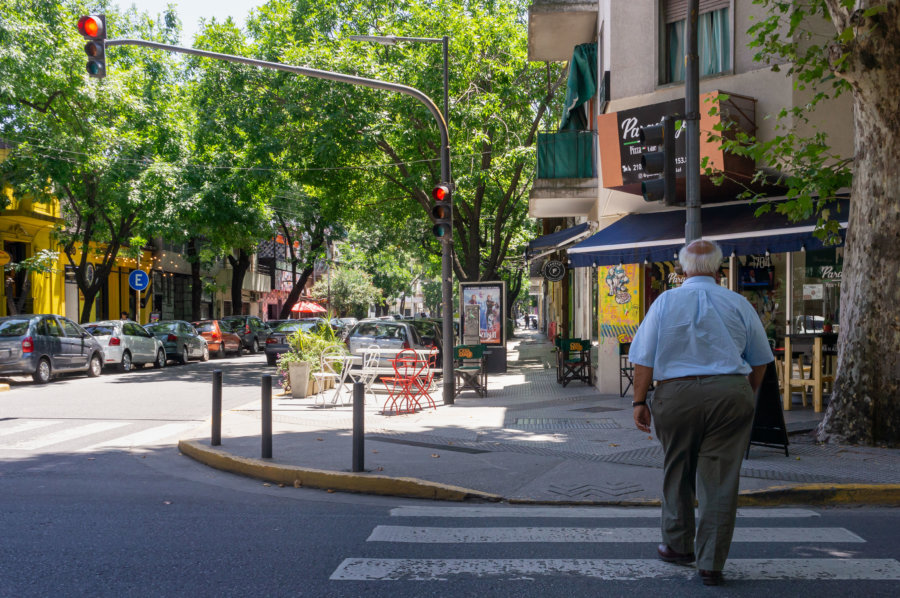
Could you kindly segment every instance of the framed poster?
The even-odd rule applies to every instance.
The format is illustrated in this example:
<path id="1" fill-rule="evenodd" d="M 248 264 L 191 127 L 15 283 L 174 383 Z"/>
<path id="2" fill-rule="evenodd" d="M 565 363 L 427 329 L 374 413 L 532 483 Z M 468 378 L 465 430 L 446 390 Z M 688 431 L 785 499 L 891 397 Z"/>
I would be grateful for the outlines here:
<path id="1" fill-rule="evenodd" d="M 477 323 L 478 336 L 480 344 L 504 346 L 506 334 L 506 281 L 489 281 L 491 282 L 460 283 L 460 312 L 463 316 L 461 335 L 464 339 L 472 335 L 474 327 Z M 477 306 L 477 320 L 475 316 Z"/>

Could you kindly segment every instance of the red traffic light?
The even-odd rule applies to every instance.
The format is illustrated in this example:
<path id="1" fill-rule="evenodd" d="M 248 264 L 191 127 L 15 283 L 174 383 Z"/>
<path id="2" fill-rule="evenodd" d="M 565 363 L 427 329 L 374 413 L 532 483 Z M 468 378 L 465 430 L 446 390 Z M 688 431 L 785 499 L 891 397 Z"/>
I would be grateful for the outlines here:
<path id="1" fill-rule="evenodd" d="M 81 16 L 78 21 L 77 27 L 80 34 L 89 39 L 105 39 L 106 35 L 105 28 L 105 17 L 102 15 L 89 15 L 87 16 Z"/>
<path id="2" fill-rule="evenodd" d="M 440 185 L 433 188 L 432 192 L 432 196 L 434 200 L 439 202 L 448 201 L 450 197 L 450 191 L 448 187 L 444 185 Z"/>

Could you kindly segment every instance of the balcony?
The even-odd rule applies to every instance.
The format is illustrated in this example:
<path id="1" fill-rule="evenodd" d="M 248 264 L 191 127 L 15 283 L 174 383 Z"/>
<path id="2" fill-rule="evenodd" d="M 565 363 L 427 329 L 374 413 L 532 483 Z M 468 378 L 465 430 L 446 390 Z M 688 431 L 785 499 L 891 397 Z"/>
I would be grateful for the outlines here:
<path id="1" fill-rule="evenodd" d="M 570 60 L 573 46 L 597 40 L 598 0 L 533 0 L 528 13 L 528 61 L 562 62 Z"/>
<path id="2" fill-rule="evenodd" d="M 533 183 L 529 199 L 529 216 L 536 218 L 588 216 L 596 205 L 598 194 L 598 185 L 595 153 L 596 143 L 596 131 L 561 131 L 556 133 L 538 134 L 538 155 L 537 176 Z"/>

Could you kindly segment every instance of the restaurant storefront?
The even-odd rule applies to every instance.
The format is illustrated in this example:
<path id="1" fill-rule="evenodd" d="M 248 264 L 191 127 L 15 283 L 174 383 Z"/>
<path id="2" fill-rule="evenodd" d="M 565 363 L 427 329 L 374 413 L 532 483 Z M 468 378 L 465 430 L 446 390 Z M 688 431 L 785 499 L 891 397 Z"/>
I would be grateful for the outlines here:
<path id="1" fill-rule="evenodd" d="M 840 322 L 839 290 L 842 268 L 843 246 L 826 246 L 814 236 L 815 218 L 791 223 L 775 209 L 756 217 L 758 203 L 716 204 L 702 209 L 703 238 L 718 242 L 725 257 L 718 273 L 718 283 L 741 294 L 755 307 L 777 356 L 783 348 L 786 336 L 796 340 L 810 334 L 838 333 Z M 631 214 L 567 250 L 572 266 L 595 268 L 601 292 L 597 314 L 600 342 L 597 376 L 600 392 L 618 392 L 620 345 L 630 341 L 647 309 L 662 292 L 680 285 L 684 279 L 677 266 L 677 252 L 684 244 L 684 209 L 644 214 Z M 832 210 L 841 224 L 841 237 L 845 234 L 849 200 L 841 198 Z"/>

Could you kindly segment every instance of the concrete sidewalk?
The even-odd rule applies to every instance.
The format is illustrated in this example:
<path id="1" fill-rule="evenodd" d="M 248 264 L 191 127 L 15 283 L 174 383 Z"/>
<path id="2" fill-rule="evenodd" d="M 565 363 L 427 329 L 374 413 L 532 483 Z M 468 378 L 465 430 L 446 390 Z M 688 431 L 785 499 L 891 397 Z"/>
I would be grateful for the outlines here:
<path id="1" fill-rule="evenodd" d="M 210 466 L 280 484 L 345 491 L 458 500 L 475 498 L 523 503 L 606 504 L 658 504 L 662 485 L 662 452 L 657 439 L 634 428 L 630 396 L 602 395 L 578 381 L 565 388 L 556 383 L 551 344 L 537 331 L 519 331 L 509 346 L 509 373 L 489 376 L 488 397 L 463 392 L 451 406 L 440 405 L 440 391 L 433 393 L 439 407 L 407 415 L 383 415 L 378 412 L 386 394 L 379 394 L 379 405 L 366 404 L 365 425 L 364 473 L 352 473 L 352 410 L 351 406 L 317 407 L 313 398 L 299 400 L 275 395 L 273 399 L 273 459 L 261 459 L 259 391 L 248 392 L 245 406 L 223 413 L 222 446 L 210 447 L 209 424 L 195 432 L 196 437 L 179 442 L 182 452 Z M 817 445 L 810 434 L 821 417 L 808 407 L 785 412 L 790 437 L 789 458 L 779 449 L 753 446 L 741 472 L 742 505 L 842 502 L 900 504 L 900 463 L 897 450 L 850 446 Z"/>

